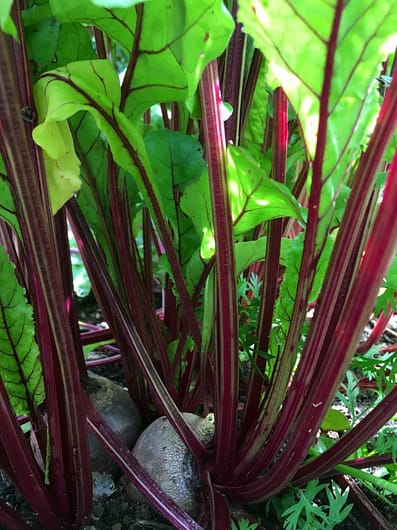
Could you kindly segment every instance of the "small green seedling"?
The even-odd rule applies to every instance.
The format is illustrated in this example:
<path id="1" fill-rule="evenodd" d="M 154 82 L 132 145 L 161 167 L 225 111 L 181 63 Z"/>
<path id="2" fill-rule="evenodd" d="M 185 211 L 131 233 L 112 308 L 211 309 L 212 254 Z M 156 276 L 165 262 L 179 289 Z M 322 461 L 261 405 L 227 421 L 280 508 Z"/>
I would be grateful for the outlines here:
<path id="1" fill-rule="evenodd" d="M 258 524 L 256 523 L 249 523 L 248 519 L 241 519 L 236 524 L 233 520 L 232 523 L 232 530 L 254 530 L 258 528 Z"/>

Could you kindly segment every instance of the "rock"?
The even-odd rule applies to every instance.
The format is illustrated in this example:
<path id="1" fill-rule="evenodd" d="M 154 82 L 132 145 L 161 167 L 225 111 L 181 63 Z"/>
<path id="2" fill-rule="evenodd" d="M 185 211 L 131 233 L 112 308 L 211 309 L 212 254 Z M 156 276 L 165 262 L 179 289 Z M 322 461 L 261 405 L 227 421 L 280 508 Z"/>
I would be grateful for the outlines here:
<path id="1" fill-rule="evenodd" d="M 111 496 L 116 490 L 116 486 L 111 475 L 104 473 L 100 473 L 97 471 L 92 471 L 93 487 L 93 498 L 107 497 Z"/>
<path id="2" fill-rule="evenodd" d="M 174 430 L 167 418 L 161 416 L 148 426 L 141 434 L 132 451 L 135 457 L 152 478 L 179 506 L 193 517 L 197 517 L 200 507 L 200 497 L 201 485 L 197 466 L 191 454 L 181 439 Z M 213 436 L 214 432 L 213 416 L 203 418 L 191 413 L 182 413 L 185 419 L 203 442 L 208 443 Z M 129 495 L 134 501 L 145 502 L 145 500 L 132 483 L 128 483 L 127 491 Z"/>
<path id="3" fill-rule="evenodd" d="M 128 448 L 132 448 L 139 435 L 142 430 L 142 422 L 138 408 L 131 399 L 127 391 L 107 378 L 99 376 L 89 372 L 89 377 L 84 386 L 86 391 L 95 407 L 110 426 L 125 444 Z M 98 440 L 90 433 L 88 433 L 89 445 L 93 472 L 95 481 L 95 474 L 117 476 L 118 467 Z M 38 445 L 35 433 L 31 430 L 30 441 L 37 463 L 44 470 L 44 465 Z"/>
<path id="4" fill-rule="evenodd" d="M 132 400 L 126 390 L 104 377 L 89 373 L 89 378 L 85 384 L 85 389 L 95 407 L 110 426 L 122 440 L 128 448 L 132 448 L 142 430 L 142 422 L 138 408 Z M 112 460 L 107 452 L 96 438 L 89 432 L 89 444 L 93 470 L 102 473 L 115 475 L 119 467 Z"/>

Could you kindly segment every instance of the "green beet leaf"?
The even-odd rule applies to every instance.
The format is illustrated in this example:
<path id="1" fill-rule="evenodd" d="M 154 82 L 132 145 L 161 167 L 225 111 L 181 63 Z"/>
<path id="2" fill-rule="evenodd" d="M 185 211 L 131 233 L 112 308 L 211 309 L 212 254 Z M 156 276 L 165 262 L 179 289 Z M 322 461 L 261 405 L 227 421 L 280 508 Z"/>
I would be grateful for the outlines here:
<path id="1" fill-rule="evenodd" d="M 151 132 L 145 139 L 145 143 L 153 171 L 163 202 L 167 217 L 171 223 L 180 261 L 182 267 L 186 264 L 200 244 L 192 222 L 179 208 L 180 199 L 185 189 L 190 183 L 195 182 L 206 169 L 206 164 L 203 158 L 203 151 L 201 145 L 193 138 L 180 132 L 165 130 Z"/>
<path id="2" fill-rule="evenodd" d="M 200 254 L 203 259 L 207 260 L 211 258 L 215 251 L 215 245 L 212 216 L 210 191 L 208 179 L 208 172 L 204 172 L 201 176 L 199 180 L 187 187 L 181 199 L 180 205 L 183 211 L 189 216 L 193 223 L 198 234 L 201 238 L 201 243 Z"/>
<path id="3" fill-rule="evenodd" d="M 240 241 L 235 244 L 236 268 L 236 275 L 237 277 L 247 269 L 252 264 L 265 259 L 267 236 L 250 241 Z M 284 266 L 286 265 L 291 240 L 287 238 L 282 238 L 281 243 L 280 264 Z"/>
<path id="4" fill-rule="evenodd" d="M 396 47 L 397 3 L 380 0 L 351 0 L 345 4 L 337 37 L 335 51 L 328 46 L 337 9 L 337 1 L 284 0 L 269 2 L 265 0 L 254 0 L 247 2 L 239 2 L 239 20 L 243 23 L 245 31 L 254 38 L 256 44 L 266 57 L 270 74 L 278 85 L 282 86 L 299 118 L 303 131 L 309 158 L 314 158 L 317 146 L 317 136 L 321 104 L 327 99 L 324 84 L 325 76 L 330 77 L 329 98 L 326 109 L 327 115 L 326 143 L 321 177 L 323 190 L 319 208 L 319 215 L 326 227 L 333 215 L 332 203 L 351 164 L 359 155 L 359 150 L 364 141 L 379 108 L 376 81 L 381 62 Z M 330 67 L 327 62 L 327 56 L 333 61 Z"/>
<path id="5" fill-rule="evenodd" d="M 45 151 L 52 153 L 63 150 L 61 144 L 54 144 L 54 138 L 61 143 L 60 136 L 55 137 L 51 135 L 54 124 L 65 123 L 67 119 L 80 111 L 88 111 L 94 118 L 97 126 L 109 143 L 115 162 L 135 179 L 136 184 L 151 210 L 153 196 L 156 196 L 159 211 L 164 214 L 159 193 L 151 174 L 151 170 L 143 140 L 137 128 L 118 110 L 121 96 L 118 76 L 108 60 L 93 60 L 76 62 L 41 76 L 35 86 L 35 92 L 36 100 L 47 109 L 44 121 L 33 130 L 33 138 Z M 149 186 L 152 194 L 149 198 L 147 190 Z M 152 210 L 153 218 L 158 218 Z"/>
<path id="6" fill-rule="evenodd" d="M 81 188 L 80 171 L 80 161 L 75 152 L 73 139 L 67 120 L 47 120 L 44 126 L 39 126 L 36 130 L 33 136 L 35 140 L 43 149 L 43 158 L 46 172 L 49 195 L 53 215 Z M 36 107 L 38 111 L 38 116 L 41 122 L 48 114 L 47 101 L 45 97 L 37 97 L 38 92 L 36 90 Z"/>
<path id="7" fill-rule="evenodd" d="M 0 218 L 7 222 L 13 229 L 18 236 L 21 237 L 21 234 L 18 219 L 16 214 L 14 202 L 8 181 L 7 180 L 6 172 L 3 159 L 0 154 Z"/>
<path id="8" fill-rule="evenodd" d="M 6 33 L 16 38 L 17 36 L 17 31 L 14 23 L 10 15 L 11 8 L 14 0 L 2 0 L 0 7 L 0 29 Z"/>
<path id="9" fill-rule="evenodd" d="M 229 146 L 227 150 L 228 180 L 232 215 L 235 235 L 243 234 L 263 222 L 282 217 L 293 217 L 302 220 L 302 209 L 287 187 L 269 178 L 270 168 L 270 162 L 267 160 L 267 171 L 262 167 L 250 156 L 246 150 L 240 147 Z M 201 249 L 201 256 L 206 260 L 211 258 L 215 251 L 215 245 L 213 229 L 210 193 L 207 173 L 203 173 L 199 180 L 187 187 L 181 201 L 181 207 L 192 220 L 197 231 L 202 236 Z"/>
<path id="10" fill-rule="evenodd" d="M 227 152 L 228 174 L 228 181 L 230 193 L 232 215 L 234 223 L 234 231 L 236 235 L 244 233 L 265 221 L 283 217 L 294 217 L 303 221 L 299 204 L 286 187 L 270 178 L 270 160 L 267 168 L 261 167 L 244 149 L 239 147 L 229 146 Z"/>
<path id="11" fill-rule="evenodd" d="M 342 431 L 350 429 L 350 424 L 346 416 L 340 411 L 332 408 L 328 409 L 321 425 L 321 429 L 324 431 Z"/>
<path id="12" fill-rule="evenodd" d="M 35 340 L 35 330 L 32 307 L 27 303 L 24 291 L 17 281 L 13 266 L 10 262 L 4 248 L 0 245 L 0 376 L 4 384 L 14 410 L 17 415 L 29 414 L 30 410 L 29 403 L 36 407 L 44 401 L 44 387 L 38 346 Z"/>
<path id="13" fill-rule="evenodd" d="M 240 2 L 239 18 L 243 22 L 245 31 L 254 37 L 256 44 L 268 59 L 271 72 L 283 87 L 296 111 L 302 124 L 309 153 L 313 157 L 316 146 L 316 139 L 327 52 L 327 41 L 330 37 L 337 2 L 317 1 L 315 5 L 308 0 L 291 2 L 286 0 L 276 2 L 256 1 Z M 329 105 L 327 153 L 325 157 L 324 177 L 336 170 L 340 173 L 340 163 L 345 168 L 350 146 L 357 146 L 377 108 L 364 103 L 373 95 L 372 88 L 381 60 L 395 48 L 395 29 L 397 22 L 397 7 L 394 2 L 353 0 L 345 5 L 340 26 L 333 70 Z M 351 132 L 359 121 L 359 126 L 351 136 Z M 294 38 L 289 38 L 292 33 Z"/>
<path id="14" fill-rule="evenodd" d="M 69 119 L 77 140 L 78 152 L 81 163 L 81 177 L 83 184 L 80 192 L 78 195 L 78 202 L 85 214 L 89 225 L 97 237 L 101 238 L 103 228 L 108 224 L 110 227 L 110 216 L 106 217 L 110 209 L 107 177 L 107 166 L 108 152 L 103 138 L 91 114 L 87 112 L 80 112 Z M 104 242 L 99 239 L 102 244 Z"/>
<path id="15" fill-rule="evenodd" d="M 69 0 L 65 2 L 61 0 L 50 0 L 51 9 L 55 17 L 62 22 L 78 22 L 97 27 L 121 45 L 127 51 L 132 50 L 133 38 L 136 19 L 135 9 L 122 9 L 118 8 L 110 9 L 93 4 L 90 0 Z"/>
<path id="16" fill-rule="evenodd" d="M 55 16 L 63 22 L 79 22 L 97 27 L 121 45 L 132 57 L 131 62 L 133 67 L 129 72 L 130 76 L 127 81 L 129 89 L 127 95 L 125 113 L 135 121 L 139 120 L 143 112 L 151 106 L 157 103 L 173 101 L 183 101 L 193 97 L 205 66 L 225 49 L 234 27 L 234 22 L 220 0 L 156 0 L 129 9 L 100 7 L 87 0 L 51 0 L 50 4 Z"/>
<path id="17" fill-rule="evenodd" d="M 73 23 L 68 23 L 62 24 L 52 16 L 51 11 L 43 6 L 38 10 L 36 5 L 35 7 L 23 12 L 24 16 L 25 35 L 28 52 L 30 69 L 33 79 L 36 80 L 43 72 L 63 66 L 74 61 L 81 60 L 94 59 L 96 56 L 92 46 L 90 35 L 87 31 L 81 24 Z"/>

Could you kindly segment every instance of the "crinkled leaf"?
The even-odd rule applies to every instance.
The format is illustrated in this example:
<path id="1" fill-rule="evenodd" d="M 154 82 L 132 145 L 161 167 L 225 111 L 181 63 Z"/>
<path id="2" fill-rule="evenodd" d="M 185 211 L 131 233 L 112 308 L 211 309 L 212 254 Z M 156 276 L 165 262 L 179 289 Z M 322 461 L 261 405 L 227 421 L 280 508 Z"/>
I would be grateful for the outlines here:
<path id="1" fill-rule="evenodd" d="M 197 180 L 206 168 L 206 164 L 203 158 L 203 151 L 199 142 L 192 137 L 177 131 L 163 130 L 151 132 L 145 139 L 145 145 L 148 153 L 155 178 L 162 197 L 165 210 L 172 227 L 181 265 L 184 266 L 191 257 L 200 244 L 191 219 L 186 216 L 179 207 L 180 197 L 188 185 Z"/>
<path id="2" fill-rule="evenodd" d="M 16 415 L 29 414 L 30 410 L 29 403 L 36 407 L 44 401 L 44 387 L 38 346 L 35 341 L 35 330 L 32 307 L 27 303 L 24 291 L 17 281 L 13 266 L 10 262 L 4 248 L 0 245 L 0 376 L 3 381 Z"/>
<path id="3" fill-rule="evenodd" d="M 172 101 L 183 101 L 193 96 L 205 66 L 213 59 L 219 56 L 225 48 L 233 30 L 234 22 L 220 0 L 159 0 L 145 3 L 135 8 L 126 9 L 118 8 L 110 9 L 93 5 L 89 0 L 49 0 L 55 16 L 60 20 L 67 22 L 78 22 L 96 26 L 117 42 L 128 52 L 133 51 L 133 69 L 125 111 L 136 122 L 145 110 L 156 103 Z"/>
<path id="4" fill-rule="evenodd" d="M 7 34 L 12 35 L 15 39 L 17 36 L 17 32 L 16 27 L 10 15 L 11 8 L 14 0 L 2 0 L 0 7 L 0 29 Z"/>
<path id="5" fill-rule="evenodd" d="M 21 234 L 18 219 L 16 214 L 15 207 L 12 195 L 9 184 L 7 180 L 6 172 L 3 160 L 0 154 L 0 218 L 7 222 L 14 230 L 17 235 L 21 238 Z"/>
<path id="6" fill-rule="evenodd" d="M 120 89 L 118 77 L 110 63 L 106 60 L 97 60 L 93 61 L 79 61 L 43 75 L 35 85 L 36 101 L 46 100 L 47 110 L 44 121 L 34 129 L 33 134 L 34 140 L 42 147 L 51 151 L 56 148 L 48 142 L 49 134 L 54 123 L 61 123 L 80 111 L 88 111 L 94 118 L 97 126 L 108 141 L 115 162 L 129 174 L 133 176 L 138 187 L 144 198 L 148 200 L 148 208 L 152 204 L 148 197 L 147 189 L 143 180 L 143 174 L 146 178 L 152 173 L 142 138 L 137 129 L 126 117 L 123 113 L 118 110 L 120 101 Z M 155 182 L 151 179 L 152 192 L 156 195 L 158 203 L 162 204 Z"/>
<path id="7" fill-rule="evenodd" d="M 37 144 L 42 147 L 50 200 L 53 215 L 81 188 L 80 171 L 80 161 L 75 152 L 73 140 L 67 120 L 55 121 L 47 120 L 45 126 L 40 126 L 35 129 L 33 136 Z M 39 121 L 45 120 L 49 112 L 45 95 L 36 89 L 35 94 L 36 110 L 37 108 Z"/>

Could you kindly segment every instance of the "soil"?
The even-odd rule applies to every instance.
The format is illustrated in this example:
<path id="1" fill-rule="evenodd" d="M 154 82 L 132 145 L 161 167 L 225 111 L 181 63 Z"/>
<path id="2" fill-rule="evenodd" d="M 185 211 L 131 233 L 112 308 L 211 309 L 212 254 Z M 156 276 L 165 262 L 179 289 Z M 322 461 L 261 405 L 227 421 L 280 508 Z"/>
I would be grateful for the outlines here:
<path id="1" fill-rule="evenodd" d="M 122 477 L 113 482 L 110 478 L 110 485 L 99 485 L 94 496 L 92 513 L 83 530 L 170 530 L 174 528 L 148 506 L 131 501 L 125 492 L 126 480 Z M 28 522 L 34 530 L 40 530 L 41 526 L 37 522 L 25 500 L 15 489 L 0 470 L 0 496 L 18 511 Z M 354 506 L 347 519 L 341 524 L 335 527 L 335 530 L 371 530 L 375 528 L 367 517 L 366 517 Z M 123 374 L 120 364 L 98 366 L 92 370 L 99 375 L 105 376 L 123 385 Z M 371 499 L 377 508 L 390 523 L 390 529 L 397 528 L 397 510 L 385 504 L 381 505 L 378 497 Z M 264 530 L 281 530 L 282 526 L 278 522 L 267 520 L 257 515 L 257 521 L 261 523 L 260 528 Z M 81 312 L 81 318 L 99 321 L 101 317 L 96 308 L 87 306 Z M 385 334 L 385 343 L 397 342 L 397 317 L 390 324 L 390 332 Z M 244 518 L 246 512 L 241 508 L 236 508 L 234 512 Z M 394 495 L 393 503 L 397 504 L 397 499 Z M 0 530 L 4 528 L 0 524 Z"/>

